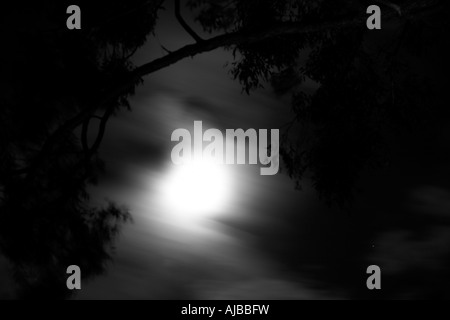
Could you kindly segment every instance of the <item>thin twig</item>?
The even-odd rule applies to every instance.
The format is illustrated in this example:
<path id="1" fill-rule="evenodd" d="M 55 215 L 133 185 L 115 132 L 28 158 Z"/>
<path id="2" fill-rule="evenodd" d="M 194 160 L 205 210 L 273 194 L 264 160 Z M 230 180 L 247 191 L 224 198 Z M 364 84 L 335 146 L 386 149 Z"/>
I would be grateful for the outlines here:
<path id="1" fill-rule="evenodd" d="M 175 15 L 177 19 L 180 24 L 189 35 L 198 43 L 204 41 L 201 37 L 197 35 L 193 29 L 189 26 L 183 18 L 181 14 L 181 9 L 180 0 L 175 0 Z"/>

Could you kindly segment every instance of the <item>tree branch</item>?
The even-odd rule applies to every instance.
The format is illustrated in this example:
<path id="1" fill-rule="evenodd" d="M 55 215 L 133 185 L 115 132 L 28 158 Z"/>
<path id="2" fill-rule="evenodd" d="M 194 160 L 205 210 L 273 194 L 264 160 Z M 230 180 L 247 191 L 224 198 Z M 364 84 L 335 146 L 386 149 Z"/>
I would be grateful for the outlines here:
<path id="1" fill-rule="evenodd" d="M 112 114 L 115 106 L 112 106 L 107 109 L 102 117 L 96 116 L 92 116 L 88 118 L 84 121 L 82 125 L 82 129 L 81 140 L 83 149 L 85 156 L 85 160 L 89 160 L 98 150 L 103 139 L 106 130 L 106 126 L 107 122 Z M 89 147 L 87 135 L 89 124 L 91 118 L 95 118 L 100 120 L 100 123 L 96 139 L 91 147 Z"/>
<path id="2" fill-rule="evenodd" d="M 402 16 L 402 11 L 400 6 L 391 2 L 387 0 L 377 0 L 377 2 L 378 2 L 388 7 L 389 7 L 397 12 L 399 16 Z"/>
<path id="3" fill-rule="evenodd" d="M 87 138 L 87 134 L 89 126 L 90 120 L 92 118 L 88 118 L 83 122 L 81 136 L 81 141 L 84 153 L 85 153 L 86 156 L 86 158 L 89 153 L 89 148 Z"/>
<path id="4" fill-rule="evenodd" d="M 110 106 L 105 112 L 100 122 L 99 129 L 96 139 L 89 151 L 88 158 L 91 158 L 98 150 L 103 139 L 106 129 L 106 125 L 109 119 L 113 113 L 114 107 L 115 106 Z"/>
<path id="5" fill-rule="evenodd" d="M 228 47 L 234 45 L 239 45 L 245 43 L 254 43 L 283 35 L 287 35 L 323 32 L 330 29 L 340 29 L 355 26 L 359 26 L 365 29 L 365 22 L 368 16 L 364 13 L 355 17 L 342 17 L 333 21 L 323 22 L 319 22 L 311 24 L 300 23 L 284 22 L 266 29 L 260 30 L 254 30 L 245 32 L 239 31 L 222 35 L 216 37 L 183 47 L 176 51 L 154 60 L 135 69 L 128 77 L 124 77 L 122 82 L 106 92 L 104 96 L 94 99 L 90 105 L 83 109 L 75 116 L 68 120 L 55 131 L 45 143 L 30 169 L 28 177 L 32 177 L 38 168 L 45 160 L 49 155 L 54 147 L 60 143 L 76 128 L 92 115 L 96 110 L 114 100 L 140 81 L 141 78 L 152 73 L 174 64 L 188 57 L 193 57 L 202 53 L 211 51 L 221 47 Z M 409 2 L 403 9 L 403 16 L 413 18 L 425 14 L 427 9 L 433 8 L 444 3 L 443 1 L 427 0 L 418 0 L 420 1 Z M 397 16 L 393 11 L 382 16 L 385 20 Z"/>
<path id="6" fill-rule="evenodd" d="M 139 48 L 139 46 L 136 46 L 128 55 L 122 58 L 123 61 L 125 61 L 129 59 L 136 53 Z"/>
<path id="7" fill-rule="evenodd" d="M 173 52 L 169 50 L 165 47 L 162 45 L 161 44 L 161 48 L 168 54 L 174 53 Z"/>
<path id="8" fill-rule="evenodd" d="M 175 15 L 177 19 L 180 24 L 189 35 L 198 43 L 204 41 L 201 37 L 197 35 L 193 29 L 189 26 L 183 18 L 181 14 L 181 9 L 180 0 L 175 0 Z"/>

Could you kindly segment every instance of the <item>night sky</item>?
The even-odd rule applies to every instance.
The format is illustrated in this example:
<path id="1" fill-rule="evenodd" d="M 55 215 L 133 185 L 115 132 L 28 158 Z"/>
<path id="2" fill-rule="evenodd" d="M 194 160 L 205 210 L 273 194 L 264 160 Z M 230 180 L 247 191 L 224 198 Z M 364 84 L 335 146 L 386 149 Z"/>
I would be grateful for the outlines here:
<path id="1" fill-rule="evenodd" d="M 99 152 L 107 167 L 97 186 L 90 188 L 92 205 L 102 204 L 106 198 L 130 209 L 132 221 L 126 224 L 117 239 L 114 257 L 104 274 L 86 281 L 73 299 L 354 299 L 377 298 L 402 299 L 430 297 L 449 298 L 450 270 L 450 128 L 448 119 L 440 119 L 433 134 L 425 135 L 418 129 L 390 140 L 390 162 L 387 168 L 363 171 L 352 208 L 348 211 L 328 206 L 319 198 L 308 177 L 303 178 L 301 190 L 296 190 L 294 181 L 288 177 L 284 168 L 276 176 L 263 176 L 259 174 L 260 165 L 227 165 L 224 169 L 227 181 L 226 202 L 204 217 L 194 218 L 173 216 L 171 204 L 164 195 L 164 187 L 174 169 L 170 155 L 175 144 L 170 138 L 173 131 L 179 128 L 192 129 L 194 121 L 203 121 L 204 128 L 233 129 L 280 129 L 293 118 L 290 95 L 276 95 L 269 83 L 247 95 L 240 84 L 231 77 L 227 63 L 233 62 L 232 53 L 221 49 L 182 61 L 148 76 L 130 100 L 131 112 L 122 111 L 108 123 L 106 135 Z M 134 64 L 139 65 L 165 54 L 161 46 L 173 50 L 191 42 L 190 38 L 178 24 L 170 7 L 160 15 L 155 33 L 133 58 Z M 438 45 L 428 47 L 427 59 L 416 64 L 417 69 L 433 77 L 433 84 L 441 96 L 431 97 L 429 103 L 445 105 L 446 80 L 449 54 Z M 6 259 L 0 258 L 0 298 L 12 298 L 14 287 Z M 369 291 L 366 286 L 366 268 L 376 264 L 382 268 L 382 291 Z M 302 89 L 313 93 L 320 85 L 308 80 Z M 195 26 L 193 19 L 186 9 L 186 21 Z M 209 36 L 196 25 L 199 35 Z M 376 35 L 368 44 L 378 42 Z"/>
<path id="2" fill-rule="evenodd" d="M 209 220 L 197 225 L 185 227 L 165 218 L 164 204 L 159 203 L 158 190 L 171 167 L 170 152 L 174 144 L 169 141 L 171 132 L 178 128 L 192 128 L 194 120 L 201 120 L 212 128 L 280 128 L 292 118 L 289 97 L 277 97 L 270 88 L 260 89 L 250 95 L 243 93 L 239 84 L 232 79 L 223 63 L 232 59 L 229 52 L 218 50 L 182 62 L 148 77 L 132 101 L 133 111 L 112 121 L 109 134 L 102 150 L 112 176 L 109 188 L 99 187 L 99 197 L 107 197 L 128 205 L 133 214 L 134 222 L 126 228 L 118 244 L 117 258 L 108 275 L 95 280 L 82 291 L 78 298 L 189 299 L 298 299 L 370 297 L 365 286 L 366 268 L 372 264 L 380 265 L 386 274 L 394 277 L 410 269 L 418 268 L 417 275 L 425 275 L 444 268 L 444 259 L 450 244 L 450 226 L 437 222 L 450 212 L 449 167 L 445 150 L 450 138 L 448 134 L 432 144 L 417 137 L 408 137 L 397 142 L 394 160 L 390 168 L 380 172 L 369 173 L 364 177 L 357 203 L 350 214 L 323 205 L 306 179 L 301 190 L 295 190 L 295 185 L 284 173 L 274 176 L 260 176 L 258 166 L 230 166 L 231 196 L 226 208 Z M 158 38 L 139 52 L 136 59 L 137 64 L 161 53 L 159 42 L 167 48 L 175 48 L 190 42 L 168 9 L 157 29 Z M 403 286 L 392 288 L 388 296 L 399 298 L 421 296 L 421 288 Z M 430 223 L 428 235 L 420 236 L 422 222 Z M 316 85 L 310 82 L 305 89 L 313 91 Z"/>

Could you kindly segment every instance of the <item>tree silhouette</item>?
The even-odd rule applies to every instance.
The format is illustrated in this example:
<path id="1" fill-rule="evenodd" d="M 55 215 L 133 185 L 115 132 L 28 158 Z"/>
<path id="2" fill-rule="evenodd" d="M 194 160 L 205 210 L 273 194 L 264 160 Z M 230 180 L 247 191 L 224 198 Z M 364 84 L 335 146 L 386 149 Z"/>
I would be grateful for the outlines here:
<path id="1" fill-rule="evenodd" d="M 16 5 L 9 11 L 2 11 L 2 34 L 9 47 L 2 51 L 1 80 L 2 92 L 0 118 L 1 137 L 0 150 L 0 247 L 2 252 L 14 265 L 14 276 L 20 286 L 20 298 L 66 298 L 70 292 L 65 286 L 66 268 L 74 264 L 79 265 L 85 278 L 103 271 L 111 253 L 114 238 L 121 224 L 130 219 L 128 211 L 111 203 L 102 208 L 95 208 L 89 202 L 86 186 L 95 183 L 104 165 L 96 154 L 104 134 L 106 121 L 121 108 L 128 108 L 127 97 L 134 93 L 134 84 L 76 124 L 67 124 L 66 119 L 72 118 L 97 101 L 102 94 L 133 69 L 128 57 L 145 43 L 147 35 L 152 31 L 160 1 L 148 2 L 138 0 L 117 4 L 100 1 L 82 3 L 84 30 L 72 32 L 65 28 L 67 4 L 54 1 L 32 2 L 28 6 Z M 98 126 L 98 134 L 94 142 L 87 141 L 88 126 Z"/>
<path id="2" fill-rule="evenodd" d="M 46 1 L 15 6 L 1 12 L 2 38 L 8 47 L 1 52 L 0 167 L 0 249 L 14 263 L 16 277 L 23 297 L 66 297 L 70 294 L 65 287 L 65 267 L 78 263 L 86 277 L 102 272 L 109 257 L 114 238 L 121 224 L 129 219 L 128 212 L 111 203 L 104 208 L 92 208 L 86 187 L 96 182 L 104 166 L 97 154 L 109 119 L 123 109 L 129 108 L 128 99 L 145 76 L 190 57 L 219 48 L 227 48 L 232 54 L 231 72 L 247 93 L 269 80 L 278 94 L 292 94 L 295 117 L 288 126 L 283 139 L 282 154 L 288 173 L 298 183 L 306 173 L 310 175 L 317 190 L 328 202 L 346 206 L 351 199 L 359 173 L 366 167 L 383 164 L 387 137 L 399 124 L 413 126 L 427 114 L 422 105 L 429 95 L 425 80 L 407 72 L 413 49 L 418 47 L 418 33 L 426 40 L 443 36 L 437 31 L 426 24 L 432 18 L 435 24 L 446 20 L 447 5 L 444 1 L 424 0 L 388 2 L 379 1 L 383 9 L 383 23 L 393 25 L 394 35 L 372 40 L 366 26 L 366 1 L 246 0 L 190 0 L 185 3 L 209 37 L 199 36 L 182 17 L 180 1 L 140 0 L 110 2 L 102 0 L 77 2 L 82 9 L 83 28 L 72 32 L 65 28 L 67 2 Z M 163 56 L 140 66 L 134 66 L 130 59 L 153 31 L 160 11 L 164 7 L 173 9 L 178 21 L 194 42 Z M 301 85 L 306 81 L 316 82 L 318 90 L 313 93 L 304 92 Z M 99 131 L 94 141 L 88 141 L 87 132 L 94 125 Z"/>

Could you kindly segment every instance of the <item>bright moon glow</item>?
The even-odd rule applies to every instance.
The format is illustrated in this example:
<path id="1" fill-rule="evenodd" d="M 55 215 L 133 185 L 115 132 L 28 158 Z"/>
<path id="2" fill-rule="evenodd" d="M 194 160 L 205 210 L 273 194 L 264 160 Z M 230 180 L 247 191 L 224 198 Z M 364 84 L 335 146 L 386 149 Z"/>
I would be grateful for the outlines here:
<path id="1" fill-rule="evenodd" d="M 167 179 L 163 184 L 164 203 L 168 206 L 169 213 L 178 219 L 191 219 L 209 217 L 224 209 L 227 203 L 230 189 L 229 180 L 229 176 L 224 165 L 217 164 L 213 161 L 209 159 L 203 159 L 180 165 L 174 167 Z"/>

